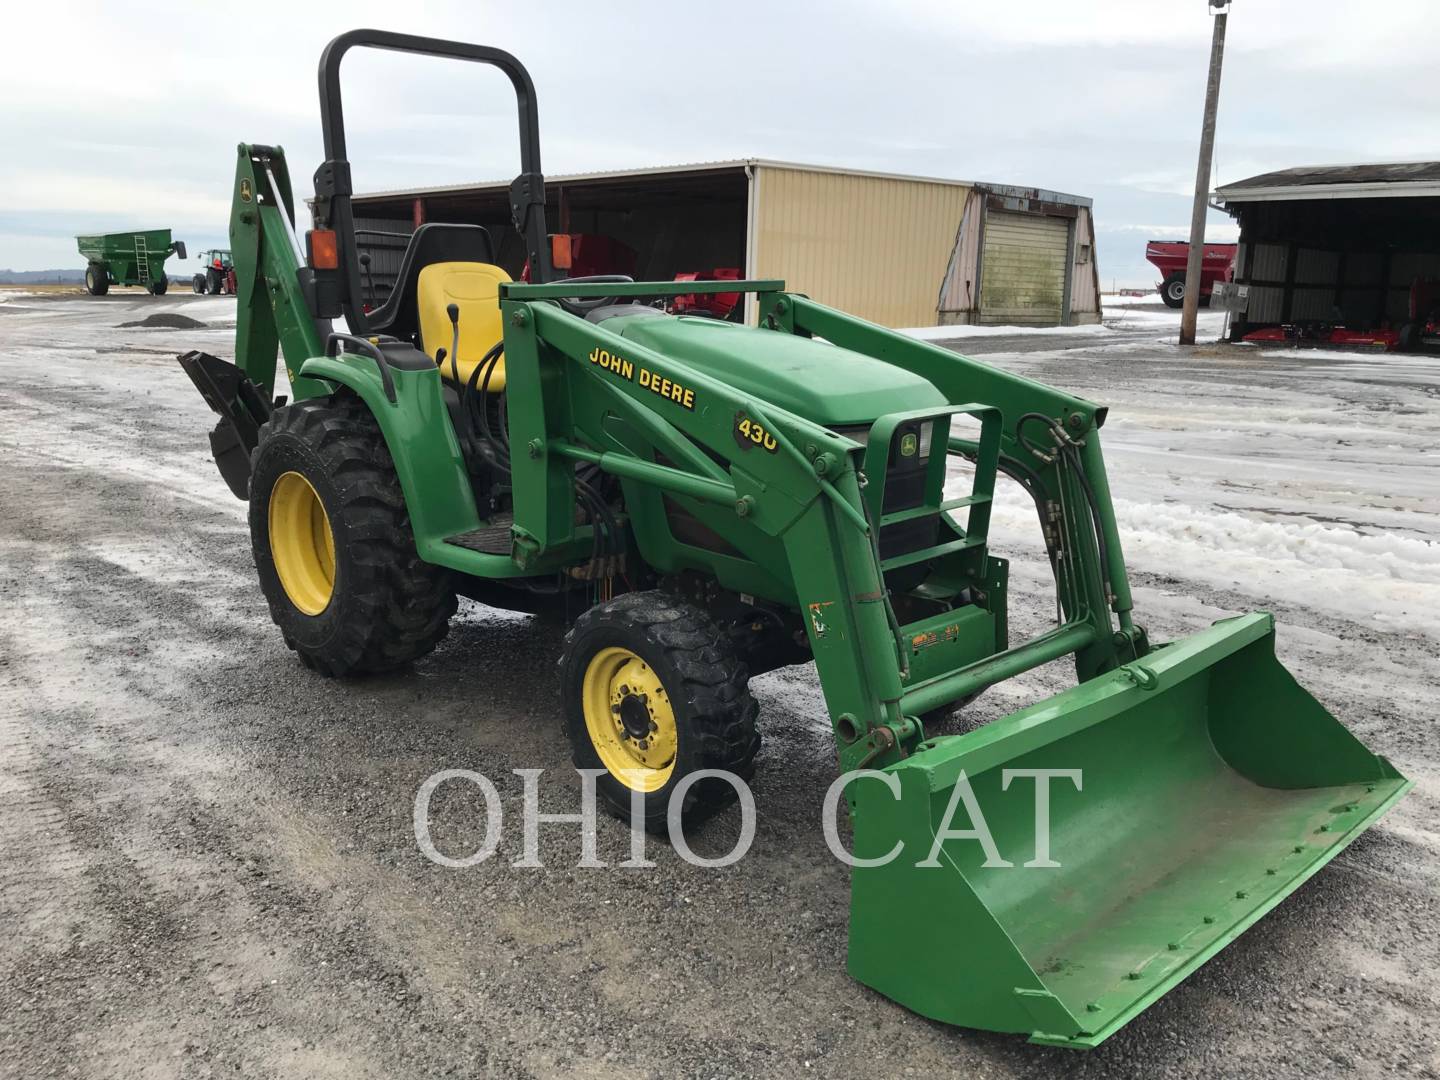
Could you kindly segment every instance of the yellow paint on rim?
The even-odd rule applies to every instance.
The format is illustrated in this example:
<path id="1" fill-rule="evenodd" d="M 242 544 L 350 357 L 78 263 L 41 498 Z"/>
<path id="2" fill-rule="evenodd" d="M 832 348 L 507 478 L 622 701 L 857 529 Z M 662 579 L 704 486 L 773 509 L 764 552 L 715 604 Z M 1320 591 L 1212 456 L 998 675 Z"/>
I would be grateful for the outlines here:
<path id="1" fill-rule="evenodd" d="M 622 647 L 606 647 L 592 657 L 583 676 L 581 698 L 587 733 L 603 766 L 630 789 L 651 793 L 665 786 L 673 773 L 678 745 L 677 726 L 669 696 L 657 673 L 638 654 Z"/>
<path id="2" fill-rule="evenodd" d="M 268 520 L 270 548 L 276 572 L 291 603 L 304 614 L 314 616 L 323 612 L 329 605 L 333 592 L 336 562 L 333 535 L 323 504 L 310 482 L 299 472 L 289 471 L 279 477 L 271 491 Z"/>

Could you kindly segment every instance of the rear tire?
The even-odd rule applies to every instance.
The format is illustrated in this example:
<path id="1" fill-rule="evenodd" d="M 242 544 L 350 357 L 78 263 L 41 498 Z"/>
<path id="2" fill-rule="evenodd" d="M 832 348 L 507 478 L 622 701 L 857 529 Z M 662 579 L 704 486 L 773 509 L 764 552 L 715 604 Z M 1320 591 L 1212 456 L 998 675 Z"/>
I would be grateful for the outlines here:
<path id="1" fill-rule="evenodd" d="M 420 560 L 403 496 L 386 443 L 366 405 L 344 392 L 333 399 L 312 399 L 276 410 L 260 431 L 260 440 L 252 456 L 249 516 L 254 559 L 271 615 L 288 645 L 307 667 L 332 677 L 382 672 L 404 665 L 432 651 L 445 636 L 457 602 L 449 572 Z"/>
<path id="2" fill-rule="evenodd" d="M 212 295 L 218 295 L 221 291 L 221 282 L 220 275 L 213 270 L 208 271 L 206 280 L 207 286 L 207 292 Z"/>
<path id="3" fill-rule="evenodd" d="M 756 726 L 758 707 L 748 691 L 748 672 L 719 628 L 704 611 L 661 591 L 629 593 L 594 607 L 580 617 L 566 637 L 560 665 L 566 731 L 577 769 L 605 769 L 597 782 L 597 793 L 608 810 L 623 820 L 630 820 L 632 788 L 641 792 L 644 826 L 650 832 L 665 833 L 671 795 L 684 777 L 700 769 L 724 770 L 748 782 L 761 741 Z M 722 779 L 705 778 L 688 787 L 681 818 L 700 816 L 736 799 L 736 788 Z"/>
<path id="4" fill-rule="evenodd" d="M 201 274 L 196 274 L 192 281 L 192 289 L 195 294 L 204 294 L 206 290 L 206 282 L 205 275 Z"/>
<path id="5" fill-rule="evenodd" d="M 1180 309 L 1183 305 L 1185 290 L 1185 280 L 1183 276 L 1175 275 L 1165 279 L 1160 290 L 1163 301 L 1168 307 Z"/>
<path id="6" fill-rule="evenodd" d="M 86 289 L 90 295 L 95 296 L 107 295 L 109 286 L 108 272 L 104 267 L 92 263 L 87 268 L 85 278 Z"/>
<path id="7" fill-rule="evenodd" d="M 163 295 L 167 292 L 168 286 L 168 279 L 163 276 L 154 280 L 147 286 L 148 290 L 152 295 L 157 296 Z"/>

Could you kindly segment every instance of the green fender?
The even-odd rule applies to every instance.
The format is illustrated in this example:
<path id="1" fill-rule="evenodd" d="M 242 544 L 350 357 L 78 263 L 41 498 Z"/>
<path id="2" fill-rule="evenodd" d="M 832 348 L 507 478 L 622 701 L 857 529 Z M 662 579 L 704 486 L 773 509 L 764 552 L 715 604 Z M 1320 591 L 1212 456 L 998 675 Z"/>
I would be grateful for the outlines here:
<path id="1" fill-rule="evenodd" d="M 394 404 L 388 400 L 376 362 L 368 356 L 343 353 L 334 357 L 311 357 L 301 365 L 300 374 L 345 386 L 360 396 L 375 417 L 391 455 L 403 491 L 420 557 L 429 562 L 475 573 L 473 553 L 445 543 L 445 538 L 479 528 L 481 524 L 459 444 L 444 403 L 438 370 L 409 371 L 391 368 L 395 394 Z M 489 568 L 506 576 L 515 573 L 509 557 L 489 556 L 504 565 Z"/>

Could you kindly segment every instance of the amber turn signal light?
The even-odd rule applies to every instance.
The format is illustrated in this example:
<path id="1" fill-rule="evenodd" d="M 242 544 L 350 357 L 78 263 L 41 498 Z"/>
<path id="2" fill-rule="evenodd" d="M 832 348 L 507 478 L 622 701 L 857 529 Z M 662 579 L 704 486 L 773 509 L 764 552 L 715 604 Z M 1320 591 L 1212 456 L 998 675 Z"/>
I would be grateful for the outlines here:
<path id="1" fill-rule="evenodd" d="M 337 236 L 334 230 L 312 230 L 307 233 L 307 241 L 309 249 L 309 264 L 312 268 L 322 270 L 338 270 L 338 251 Z"/>

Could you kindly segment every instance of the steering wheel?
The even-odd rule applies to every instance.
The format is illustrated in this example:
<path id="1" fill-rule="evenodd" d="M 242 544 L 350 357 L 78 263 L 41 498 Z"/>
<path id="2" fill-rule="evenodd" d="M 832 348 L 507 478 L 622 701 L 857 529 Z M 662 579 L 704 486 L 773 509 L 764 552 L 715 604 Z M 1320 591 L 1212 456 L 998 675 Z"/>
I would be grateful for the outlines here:
<path id="1" fill-rule="evenodd" d="M 603 296 L 588 298 L 556 298 L 562 308 L 577 316 L 584 317 L 593 311 L 616 302 L 616 297 Z M 627 275 L 613 274 L 615 275 L 595 275 L 565 278 L 549 283 L 554 285 L 569 284 L 587 284 L 606 283 L 629 284 L 635 280 Z"/>

